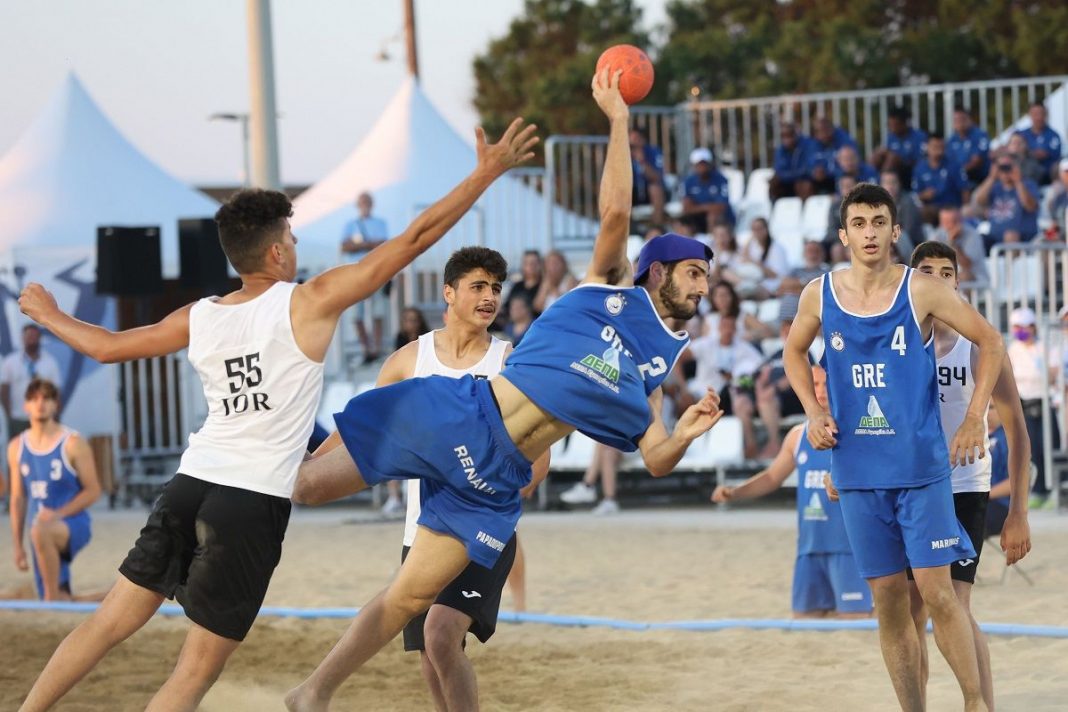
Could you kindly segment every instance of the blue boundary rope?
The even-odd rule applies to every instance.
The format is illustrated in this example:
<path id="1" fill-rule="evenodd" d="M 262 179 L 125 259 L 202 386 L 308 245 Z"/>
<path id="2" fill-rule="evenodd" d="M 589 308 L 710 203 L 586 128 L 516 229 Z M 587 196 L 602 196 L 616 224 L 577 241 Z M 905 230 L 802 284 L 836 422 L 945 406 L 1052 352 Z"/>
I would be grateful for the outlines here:
<path id="1" fill-rule="evenodd" d="M 566 627 L 582 627 L 605 628 L 636 631 L 655 630 L 712 631 L 735 629 L 809 631 L 877 630 L 875 619 L 734 619 L 650 622 L 642 622 L 591 616 L 569 616 L 501 611 L 499 618 L 501 622 L 539 624 Z M 1056 638 L 1068 638 L 1068 627 L 998 623 L 981 623 L 982 630 L 990 635 Z M 259 616 L 311 619 L 350 619 L 359 612 L 359 608 L 322 608 L 262 607 Z M 16 610 L 62 612 L 92 612 L 98 607 L 98 603 L 52 602 L 16 600 L 12 601 L 0 601 L 0 610 Z M 184 616 L 182 607 L 171 604 L 160 606 L 159 613 L 168 616 Z"/>

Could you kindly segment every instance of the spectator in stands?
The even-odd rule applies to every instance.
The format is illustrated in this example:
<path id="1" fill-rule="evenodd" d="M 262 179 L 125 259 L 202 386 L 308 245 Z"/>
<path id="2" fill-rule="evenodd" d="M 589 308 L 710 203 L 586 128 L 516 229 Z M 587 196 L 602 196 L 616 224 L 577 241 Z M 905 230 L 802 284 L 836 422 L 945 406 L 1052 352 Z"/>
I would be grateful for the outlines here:
<path id="1" fill-rule="evenodd" d="M 796 196 L 804 200 L 813 194 L 813 184 L 809 177 L 810 150 L 809 139 L 799 133 L 795 124 L 791 122 L 783 122 L 780 129 L 780 143 L 776 148 L 774 154 L 774 173 L 769 184 L 769 196 L 773 202 L 782 197 Z"/>
<path id="2" fill-rule="evenodd" d="M 723 318 L 733 318 L 737 320 L 735 330 L 739 338 L 749 341 L 757 341 L 774 335 L 772 328 L 758 319 L 754 314 L 742 313 L 740 299 L 733 286 L 727 282 L 718 282 L 713 285 L 708 296 L 712 309 L 704 318 L 701 336 L 709 336 L 719 333 L 719 321 Z"/>
<path id="3" fill-rule="evenodd" d="M 918 164 L 913 170 L 912 190 L 919 200 L 924 221 L 931 225 L 937 224 L 939 210 L 944 206 L 953 206 L 958 207 L 969 198 L 966 176 L 961 168 L 946 156 L 944 139 L 941 134 L 933 133 L 927 138 L 926 159 Z"/>
<path id="4" fill-rule="evenodd" d="M 541 313 L 534 309 L 534 301 L 540 289 L 544 266 L 540 253 L 536 250 L 526 250 L 522 257 L 520 279 L 513 282 L 505 299 L 502 306 L 502 311 L 510 315 L 510 304 L 515 299 L 523 299 L 529 304 L 535 318 Z"/>
<path id="5" fill-rule="evenodd" d="M 1044 103 L 1035 101 L 1027 111 L 1031 121 L 1031 126 L 1027 129 L 1020 131 L 1015 135 L 1021 135 L 1027 143 L 1029 155 L 1040 163 L 1045 172 L 1043 179 L 1039 181 L 1039 185 L 1047 185 L 1052 181 L 1056 165 L 1061 157 L 1062 146 L 1059 134 L 1047 125 L 1047 111 Z"/>
<path id="6" fill-rule="evenodd" d="M 1046 212 L 1052 220 L 1057 230 L 1056 238 L 1064 242 L 1068 233 L 1067 227 L 1068 223 L 1068 177 L 1068 158 L 1059 161 L 1059 168 L 1058 179 L 1048 193 L 1045 202 Z"/>
<path id="7" fill-rule="evenodd" d="M 953 132 L 948 139 L 946 149 L 947 156 L 965 171 L 969 189 L 973 188 L 985 178 L 989 171 L 989 139 L 987 133 L 974 124 L 971 114 L 963 106 L 957 105 L 954 110 L 952 122 Z"/>
<path id="8" fill-rule="evenodd" d="M 1055 386 L 1058 367 L 1055 362 L 1047 365 L 1043 346 L 1038 342 L 1037 335 L 1036 316 L 1033 310 L 1027 307 L 1014 309 L 1009 320 L 1013 340 L 1006 351 L 1013 370 L 1022 403 L 1026 425 L 1032 448 L 1032 461 L 1038 469 L 1038 474 L 1032 490 L 1034 497 L 1031 503 L 1032 508 L 1043 506 L 1050 491 L 1045 480 L 1044 455 L 1046 446 L 1042 426 L 1042 396 Z M 1050 447 L 1054 450 L 1059 449 L 1059 428 L 1053 427 Z M 1051 408 L 1049 416 L 1056 423 L 1055 415 Z"/>
<path id="9" fill-rule="evenodd" d="M 583 479 L 561 494 L 560 499 L 567 504 L 591 504 L 597 500 L 596 483 L 600 478 L 603 498 L 591 512 L 599 516 L 615 514 L 620 511 L 616 498 L 618 470 L 622 457 L 622 452 L 601 443 L 595 444 L 591 461 L 584 474 Z"/>
<path id="10" fill-rule="evenodd" d="M 781 345 L 764 363 L 759 370 L 755 380 L 756 407 L 767 433 L 767 441 L 760 454 L 761 458 L 770 459 L 775 457 L 782 445 L 780 426 L 782 418 L 804 414 L 804 408 L 788 381 L 783 364 L 783 348 Z M 799 296 L 791 295 L 780 300 L 780 340 L 785 344 L 798 308 Z"/>
<path id="11" fill-rule="evenodd" d="M 887 169 L 880 173 L 880 185 L 889 192 L 895 200 L 898 222 L 901 226 L 901 234 L 897 244 L 897 254 L 900 262 L 907 264 L 914 246 L 925 240 L 922 218 L 920 208 L 912 192 L 902 190 L 899 174 L 895 170 Z"/>
<path id="12" fill-rule="evenodd" d="M 828 256 L 834 245 L 840 243 L 839 231 L 842 227 L 840 213 L 841 201 L 857 184 L 856 178 L 849 174 L 843 174 L 837 180 L 837 191 L 830 206 L 827 224 L 828 229 L 823 241 L 825 251 Z"/>
<path id="13" fill-rule="evenodd" d="M 390 237 L 386 222 L 372 214 L 374 202 L 370 193 L 362 192 L 356 198 L 357 217 L 347 222 L 343 230 L 341 250 L 350 262 L 357 262 L 370 251 L 382 244 Z M 357 333 L 363 351 L 364 363 L 370 363 L 377 359 L 382 352 L 384 323 L 389 305 L 389 296 L 391 283 L 387 283 L 382 289 L 354 307 Z M 371 335 L 368 334 L 367 321 L 371 321 Z"/>
<path id="14" fill-rule="evenodd" d="M 877 183 L 880 176 L 873 166 L 860 160 L 859 154 L 854 146 L 848 145 L 839 149 L 836 155 L 836 162 L 835 176 L 836 180 L 840 180 L 842 176 L 850 176 L 857 182 L 868 182 Z"/>
<path id="15" fill-rule="evenodd" d="M 0 363 L 0 404 L 3 408 L 7 421 L 9 435 L 13 436 L 30 428 L 30 421 L 26 411 L 23 396 L 32 379 L 39 378 L 57 384 L 62 382 L 58 361 L 50 354 L 41 348 L 41 329 L 37 324 L 29 323 L 22 327 L 22 348 L 5 355 Z"/>
<path id="16" fill-rule="evenodd" d="M 830 119 L 822 115 L 815 120 L 813 134 L 809 142 L 808 162 L 806 168 L 807 175 L 812 184 L 813 194 L 834 194 L 836 187 L 835 177 L 837 164 L 837 153 L 844 146 L 850 145 L 855 149 L 856 145 L 852 138 L 844 129 L 834 126 Z"/>
<path id="17" fill-rule="evenodd" d="M 401 325 L 395 337 L 394 346 L 394 350 L 400 349 L 407 344 L 418 339 L 420 335 L 429 332 L 430 328 L 424 315 L 418 308 L 412 307 L 406 307 L 401 314 Z"/>
<path id="18" fill-rule="evenodd" d="M 825 261 L 825 253 L 823 244 L 816 241 L 806 241 L 803 246 L 802 259 L 802 264 L 791 269 L 781 282 L 777 294 L 781 297 L 788 295 L 799 295 L 805 286 L 811 281 L 830 271 L 830 267 Z"/>
<path id="19" fill-rule="evenodd" d="M 578 280 L 572 275 L 565 257 L 559 250 L 552 250 L 545 256 L 544 265 L 544 273 L 539 290 L 534 299 L 533 308 L 538 313 L 545 312 L 558 298 L 578 284 Z"/>
<path id="20" fill-rule="evenodd" d="M 960 208 L 955 206 L 943 206 L 939 212 L 939 226 L 932 239 L 949 245 L 956 250 L 958 263 L 958 275 L 960 282 L 976 282 L 989 284 L 989 276 L 986 263 L 986 251 L 982 237 L 970 226 L 963 221 Z"/>
<path id="21" fill-rule="evenodd" d="M 715 167 L 713 154 L 708 148 L 695 148 L 690 155 L 692 173 L 685 178 L 683 186 L 683 215 L 685 220 L 692 225 L 696 233 L 708 233 L 715 225 L 723 223 L 733 226 L 735 222 L 735 216 L 729 201 L 728 179 Z"/>
<path id="22" fill-rule="evenodd" d="M 757 449 L 753 420 L 755 409 L 753 396 L 754 374 L 760 367 L 764 359 L 761 352 L 737 333 L 737 317 L 723 316 L 718 321 L 716 333 L 696 339 L 691 344 L 691 351 L 696 364 L 696 375 L 690 383 L 691 394 L 704 394 L 707 388 L 713 388 L 720 396 L 720 407 L 726 415 L 735 415 L 741 421 L 747 459 L 755 457 Z"/>
<path id="23" fill-rule="evenodd" d="M 923 159 L 924 145 L 927 138 L 925 132 L 910 126 L 911 112 L 906 107 L 893 107 L 888 114 L 888 131 L 885 143 L 874 151 L 870 161 L 881 173 L 887 170 L 892 170 L 898 173 L 902 185 L 911 185 L 913 168 Z"/>
<path id="24" fill-rule="evenodd" d="M 519 345 L 522 338 L 533 322 L 534 318 L 533 310 L 529 302 L 524 299 L 514 299 L 509 304 L 508 322 L 504 330 L 506 338 L 511 341 L 514 347 Z"/>
<path id="25" fill-rule="evenodd" d="M 1047 171 L 1038 160 L 1031 156 L 1024 136 L 1020 133 L 1014 133 L 1008 140 L 1002 153 L 1006 152 L 1014 158 L 1020 166 L 1021 173 L 1024 179 L 1032 181 L 1037 185 L 1041 186 Z"/>
<path id="26" fill-rule="evenodd" d="M 767 220 L 759 216 L 751 222 L 751 236 L 739 253 L 739 260 L 744 265 L 749 265 L 759 271 L 759 283 L 752 293 L 753 298 L 764 299 L 777 292 L 782 278 L 788 273 L 790 266 L 786 252 L 782 245 L 774 240 L 770 234 Z"/>
<path id="27" fill-rule="evenodd" d="M 990 222 L 990 231 L 985 240 L 987 249 L 1002 242 L 1013 243 L 1031 240 L 1037 233 L 1037 220 L 1039 188 L 1035 183 L 1022 177 L 1019 163 L 1008 153 L 997 158 L 993 170 L 976 190 L 973 199 L 976 206 L 985 210 L 986 219 Z"/>
<path id="28" fill-rule="evenodd" d="M 831 247 L 830 254 L 831 271 L 836 271 L 847 268 L 851 266 L 851 258 L 848 249 L 840 241 Z"/>
<path id="29" fill-rule="evenodd" d="M 737 276 L 732 273 L 739 261 L 737 242 L 733 228 L 726 224 L 715 225 L 711 232 L 712 246 L 715 257 L 709 275 L 710 284 L 714 284 L 721 281 L 728 281 L 733 282 L 737 281 Z M 732 274 L 729 281 L 724 275 L 728 273 Z"/>
<path id="30" fill-rule="evenodd" d="M 632 163 L 633 179 L 632 198 L 633 206 L 648 205 L 654 209 L 651 218 L 654 223 L 663 223 L 665 218 L 664 208 L 666 201 L 666 188 L 663 153 L 659 148 L 650 144 L 645 130 L 640 128 L 632 128 L 629 135 Z"/>

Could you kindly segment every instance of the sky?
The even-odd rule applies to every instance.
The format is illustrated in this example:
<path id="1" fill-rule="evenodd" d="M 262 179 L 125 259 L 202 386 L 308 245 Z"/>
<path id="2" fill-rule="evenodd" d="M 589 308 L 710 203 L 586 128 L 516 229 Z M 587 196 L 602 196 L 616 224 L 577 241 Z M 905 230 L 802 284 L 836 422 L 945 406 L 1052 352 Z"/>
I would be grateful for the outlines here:
<path id="1" fill-rule="evenodd" d="M 0 118 L 0 156 L 7 152 L 43 108 L 69 72 L 75 72 L 103 112 L 136 147 L 175 176 L 193 184 L 240 183 L 242 175 L 242 148 L 239 124 L 207 120 L 215 112 L 247 112 L 249 78 L 245 0 L 183 0 L 179 2 L 132 0 L 44 0 L 0 3 L 0 64 L 8 69 L 0 78 L 4 100 Z M 403 81 L 406 71 L 404 40 L 389 42 L 403 28 L 402 0 L 273 0 L 271 4 L 281 172 L 285 184 L 311 183 L 324 176 L 358 144 Z M 506 33 L 510 21 L 521 13 L 524 0 L 415 0 L 421 83 L 431 100 L 461 135 L 470 136 L 478 117 L 471 104 L 474 88 L 472 61 L 493 39 Z M 666 0 L 639 0 L 647 28 L 664 22 Z M 374 59 L 385 43 L 392 60 L 383 63 Z"/>

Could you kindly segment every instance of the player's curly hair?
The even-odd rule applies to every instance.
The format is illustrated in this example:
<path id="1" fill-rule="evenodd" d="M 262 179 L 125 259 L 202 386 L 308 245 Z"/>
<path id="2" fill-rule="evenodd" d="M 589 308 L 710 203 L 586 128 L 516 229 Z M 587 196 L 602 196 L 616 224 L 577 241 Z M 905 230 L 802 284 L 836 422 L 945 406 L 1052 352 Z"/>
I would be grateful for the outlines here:
<path id="1" fill-rule="evenodd" d="M 264 253 L 269 245 L 280 240 L 285 228 L 285 219 L 292 216 L 292 205 L 288 197 L 281 192 L 258 189 L 245 189 L 235 193 L 220 207 L 215 216 L 219 231 L 221 246 L 231 264 L 239 274 L 247 274 L 262 268 Z"/>
<path id="2" fill-rule="evenodd" d="M 468 246 L 455 251 L 449 258 L 444 268 L 443 277 L 444 283 L 455 289 L 463 276 L 476 269 L 483 269 L 495 279 L 503 283 L 507 278 L 508 268 L 506 260 L 499 252 L 485 247 L 475 246 Z"/>

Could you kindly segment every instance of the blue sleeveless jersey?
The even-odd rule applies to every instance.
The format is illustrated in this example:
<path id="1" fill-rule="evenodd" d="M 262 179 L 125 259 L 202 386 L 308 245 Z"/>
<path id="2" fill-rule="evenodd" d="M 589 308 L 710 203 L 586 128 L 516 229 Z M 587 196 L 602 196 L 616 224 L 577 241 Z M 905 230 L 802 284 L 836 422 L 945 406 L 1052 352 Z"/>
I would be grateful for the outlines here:
<path id="1" fill-rule="evenodd" d="M 562 296 L 534 322 L 510 357 L 501 374 L 542 409 L 595 440 L 623 451 L 633 451 L 651 422 L 647 398 L 664 380 L 689 341 L 685 333 L 673 333 L 657 314 L 645 289 L 583 284 Z"/>
<path id="2" fill-rule="evenodd" d="M 82 485 L 63 452 L 63 448 L 70 434 L 69 430 L 50 451 L 42 453 L 32 451 L 28 444 L 25 432 L 21 436 L 20 472 L 27 501 L 27 521 L 32 523 L 41 507 L 46 507 L 53 510 L 59 509 L 76 497 L 82 491 Z M 89 519 L 88 511 L 84 510 L 70 519 L 82 517 Z"/>
<path id="3" fill-rule="evenodd" d="M 839 503 L 829 501 L 823 482 L 824 475 L 831 472 L 831 450 L 815 450 L 807 440 L 807 427 L 802 432 L 795 454 L 795 462 L 797 467 L 798 555 L 837 553 L 852 553 L 846 533 Z"/>
<path id="4" fill-rule="evenodd" d="M 887 489 L 919 487 L 939 480 L 950 475 L 949 459 L 940 420 L 933 337 L 925 343 L 912 306 L 910 288 L 914 270 L 905 270 L 891 307 L 881 314 L 866 316 L 852 314 L 842 309 L 835 295 L 831 275 L 822 276 L 822 329 L 826 347 L 821 362 L 826 371 L 831 413 L 839 429 L 837 446 L 832 451 L 832 475 L 838 489 Z"/>

